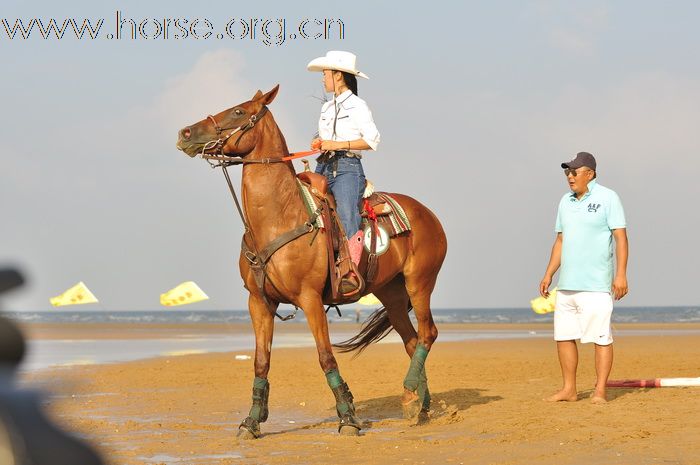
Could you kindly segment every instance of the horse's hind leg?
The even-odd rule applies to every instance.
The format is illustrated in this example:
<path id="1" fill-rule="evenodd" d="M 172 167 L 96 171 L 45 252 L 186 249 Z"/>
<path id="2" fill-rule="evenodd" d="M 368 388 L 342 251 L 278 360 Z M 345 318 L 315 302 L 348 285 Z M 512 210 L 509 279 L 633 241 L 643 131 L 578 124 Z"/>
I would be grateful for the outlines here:
<path id="1" fill-rule="evenodd" d="M 267 420 L 268 412 L 269 383 L 267 379 L 270 366 L 271 347 L 274 327 L 274 315 L 262 299 L 251 294 L 249 298 L 249 310 L 255 334 L 256 345 L 254 366 L 255 376 L 253 384 L 252 405 L 248 417 L 239 425 L 238 437 L 244 439 L 251 439 L 258 438 L 261 434 L 259 424 Z"/>
<path id="2" fill-rule="evenodd" d="M 314 295 L 299 300 L 304 311 L 307 321 L 316 343 L 320 365 L 326 376 L 327 382 L 335 397 L 337 414 L 340 419 L 338 431 L 344 435 L 358 435 L 362 424 L 356 416 L 352 395 L 347 384 L 340 375 L 337 363 L 332 351 L 327 321 L 320 295 Z"/>
<path id="3" fill-rule="evenodd" d="M 408 355 L 412 357 L 414 351 L 417 343 L 417 334 L 408 315 L 408 309 L 410 304 L 410 300 L 405 287 L 405 283 L 403 275 L 399 274 L 383 287 L 374 291 L 375 296 L 381 301 L 385 308 L 390 322 L 393 327 L 401 337 Z"/>
<path id="4" fill-rule="evenodd" d="M 402 339 L 409 358 L 413 358 L 418 342 L 418 334 L 410 320 L 408 310 L 411 303 L 406 289 L 403 275 L 399 275 L 380 290 L 375 291 L 375 295 L 379 298 L 386 309 L 390 322 Z M 405 418 L 412 418 L 418 415 L 418 424 L 427 421 L 430 404 L 430 394 L 428 389 L 426 372 L 424 364 L 419 374 L 419 381 L 414 393 L 405 387 L 402 403 Z"/>
<path id="5" fill-rule="evenodd" d="M 421 413 L 418 419 L 419 423 L 426 421 L 430 403 L 430 394 L 428 389 L 425 362 L 429 352 L 438 335 L 438 331 L 433 319 L 430 306 L 430 299 L 435 284 L 436 272 L 433 276 L 414 277 L 410 275 L 406 276 L 406 289 L 413 306 L 418 325 L 417 340 L 411 359 L 410 367 L 404 380 L 404 394 L 401 399 L 405 414 Z"/>

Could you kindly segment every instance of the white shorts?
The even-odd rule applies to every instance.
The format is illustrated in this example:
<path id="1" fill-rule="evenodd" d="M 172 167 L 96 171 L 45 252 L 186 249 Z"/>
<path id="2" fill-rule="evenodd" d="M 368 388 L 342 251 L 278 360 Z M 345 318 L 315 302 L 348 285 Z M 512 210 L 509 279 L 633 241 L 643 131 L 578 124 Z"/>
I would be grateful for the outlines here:
<path id="1" fill-rule="evenodd" d="M 560 341 L 580 339 L 581 343 L 587 343 L 592 342 L 598 345 L 610 345 L 613 341 L 611 330 L 611 317 L 613 309 L 613 303 L 612 296 L 607 292 L 569 291 L 562 290 L 557 291 L 554 316 L 554 340 Z"/>

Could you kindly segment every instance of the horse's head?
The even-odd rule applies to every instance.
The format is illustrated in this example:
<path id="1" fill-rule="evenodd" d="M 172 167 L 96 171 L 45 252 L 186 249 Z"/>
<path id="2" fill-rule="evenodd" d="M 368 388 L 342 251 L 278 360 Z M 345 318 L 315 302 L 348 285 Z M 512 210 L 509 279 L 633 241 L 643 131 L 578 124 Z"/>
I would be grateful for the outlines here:
<path id="1" fill-rule="evenodd" d="M 267 114 L 267 107 L 275 98 L 279 88 L 279 84 L 264 95 L 259 89 L 251 100 L 235 106 L 184 128 L 178 132 L 177 148 L 192 157 L 203 153 L 245 157 L 254 149 L 260 138 L 261 131 L 256 125 Z"/>

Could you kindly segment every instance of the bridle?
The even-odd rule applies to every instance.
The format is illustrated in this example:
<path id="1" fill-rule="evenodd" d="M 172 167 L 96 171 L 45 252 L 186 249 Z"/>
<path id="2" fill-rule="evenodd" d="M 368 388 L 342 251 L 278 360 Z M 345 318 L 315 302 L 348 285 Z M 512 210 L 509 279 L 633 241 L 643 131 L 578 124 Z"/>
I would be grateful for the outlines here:
<path id="1" fill-rule="evenodd" d="M 223 148 L 230 138 L 235 134 L 239 132 L 238 140 L 249 130 L 253 128 L 258 121 L 263 118 L 268 111 L 268 106 L 263 106 L 259 112 L 251 116 L 247 122 L 239 126 L 235 127 L 224 128 L 220 127 L 213 115 L 207 115 L 207 119 L 212 122 L 216 131 L 217 139 L 206 142 L 202 147 L 200 154 L 206 160 L 213 166 L 218 165 L 209 161 L 209 157 L 206 153 L 207 150 L 214 150 L 214 156 L 225 156 L 223 153 Z M 230 157 L 233 158 L 240 158 L 240 162 L 243 162 L 242 157 Z M 223 132 L 228 130 L 232 130 L 227 134 Z"/>
<path id="2" fill-rule="evenodd" d="M 213 123 L 217 135 L 217 139 L 206 142 L 202 147 L 199 155 L 209 163 L 213 169 L 214 168 L 240 164 L 265 164 L 286 162 L 298 158 L 302 158 L 319 153 L 319 150 L 314 150 L 292 153 L 286 156 L 278 157 L 269 157 L 258 159 L 246 159 L 241 156 L 231 156 L 223 154 L 223 148 L 231 137 L 235 134 L 241 132 L 237 139 L 239 139 L 268 113 L 268 107 L 264 105 L 257 114 L 251 116 L 247 122 L 237 127 L 221 128 L 213 115 L 207 115 L 207 119 Z M 214 150 L 213 154 L 211 153 L 207 154 L 207 150 Z M 229 133 L 225 134 L 223 133 L 231 129 Z"/>

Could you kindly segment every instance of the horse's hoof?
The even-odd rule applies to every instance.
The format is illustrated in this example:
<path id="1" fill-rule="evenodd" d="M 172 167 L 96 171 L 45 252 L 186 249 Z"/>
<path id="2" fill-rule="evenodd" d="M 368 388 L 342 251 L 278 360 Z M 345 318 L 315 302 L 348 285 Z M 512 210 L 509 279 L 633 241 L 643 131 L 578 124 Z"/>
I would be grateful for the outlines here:
<path id="1" fill-rule="evenodd" d="M 417 423 L 416 421 L 416 426 L 421 426 L 429 423 L 430 420 L 429 417 L 428 411 L 424 410 L 421 410 L 418 414 Z"/>
<path id="2" fill-rule="evenodd" d="M 237 438 L 244 440 L 250 440 L 257 439 L 257 436 L 244 427 L 240 427 L 237 434 Z"/>
<path id="3" fill-rule="evenodd" d="M 360 429 L 354 426 L 340 426 L 339 431 L 340 435 L 347 436 L 359 436 Z"/>
<path id="4" fill-rule="evenodd" d="M 260 437 L 260 431 L 259 422 L 251 417 L 248 417 L 240 424 L 239 429 L 237 436 L 240 439 L 248 440 L 253 439 Z"/>
<path id="5" fill-rule="evenodd" d="M 339 424 L 338 431 L 341 435 L 348 436 L 358 436 L 362 425 L 359 419 L 355 416 L 354 411 L 341 416 Z"/>
<path id="6" fill-rule="evenodd" d="M 416 399 L 406 404 L 402 404 L 403 415 L 404 419 L 412 419 L 416 417 L 419 413 L 421 409 L 420 402 Z"/>

